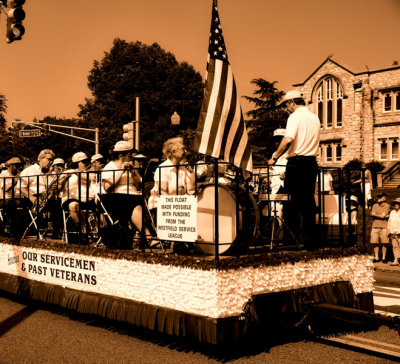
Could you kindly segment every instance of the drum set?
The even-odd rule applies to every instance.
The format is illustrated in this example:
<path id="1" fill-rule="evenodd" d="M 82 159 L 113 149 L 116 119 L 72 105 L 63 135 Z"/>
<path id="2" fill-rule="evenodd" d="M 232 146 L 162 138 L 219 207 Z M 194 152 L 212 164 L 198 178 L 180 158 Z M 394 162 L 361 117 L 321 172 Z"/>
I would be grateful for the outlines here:
<path id="1" fill-rule="evenodd" d="M 218 254 L 224 254 L 233 250 L 244 251 L 252 247 L 267 246 L 271 250 L 287 249 L 291 248 L 298 249 L 300 243 L 284 220 L 284 210 L 289 201 L 289 196 L 285 194 L 273 194 L 267 193 L 253 194 L 243 187 L 237 188 L 236 184 L 227 184 L 223 185 L 205 184 L 199 190 L 197 204 L 197 223 L 198 239 L 195 244 L 201 251 L 207 254 L 216 254 L 216 248 L 218 244 Z M 216 194 L 218 197 L 218 227 L 216 230 L 215 207 Z M 214 193 L 217 187 L 218 192 Z"/>

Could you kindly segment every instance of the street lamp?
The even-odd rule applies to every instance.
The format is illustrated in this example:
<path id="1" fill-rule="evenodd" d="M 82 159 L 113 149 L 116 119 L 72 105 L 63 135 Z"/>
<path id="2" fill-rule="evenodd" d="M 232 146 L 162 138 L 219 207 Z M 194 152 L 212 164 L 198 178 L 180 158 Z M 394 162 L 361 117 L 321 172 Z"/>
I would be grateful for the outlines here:
<path id="1" fill-rule="evenodd" d="M 180 118 L 179 114 L 175 111 L 171 117 L 171 124 L 174 125 L 179 125 L 180 123 Z"/>

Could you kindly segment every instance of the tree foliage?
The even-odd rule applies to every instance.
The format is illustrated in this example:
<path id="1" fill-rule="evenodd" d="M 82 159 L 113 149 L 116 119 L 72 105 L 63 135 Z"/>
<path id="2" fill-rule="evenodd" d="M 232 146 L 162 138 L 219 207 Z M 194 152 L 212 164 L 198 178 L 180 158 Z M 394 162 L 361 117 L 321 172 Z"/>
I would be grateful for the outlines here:
<path id="1" fill-rule="evenodd" d="M 278 81 L 270 82 L 260 78 L 250 81 L 258 88 L 253 93 L 254 97 L 248 96 L 244 96 L 250 103 L 254 104 L 255 109 L 248 111 L 245 115 L 251 118 L 246 120 L 249 130 L 249 138 L 252 148 L 254 161 L 257 163 L 264 163 L 268 160 L 275 149 L 274 145 L 272 141 L 273 131 L 278 128 L 285 128 L 286 120 L 288 115 L 284 108 L 278 105 L 284 94 L 284 92 L 277 89 L 276 85 Z"/>
<path id="2" fill-rule="evenodd" d="M 4 162 L 4 157 L 7 150 L 8 135 L 8 131 L 6 129 L 6 122 L 5 115 L 4 115 L 7 109 L 7 103 L 6 97 L 2 94 L 0 92 L 0 155 L 2 155 L 2 159 L 0 162 Z"/>
<path id="3" fill-rule="evenodd" d="M 85 103 L 80 105 L 81 126 L 100 128 L 100 137 L 101 151 L 106 152 L 117 141 L 122 138 L 122 125 L 135 119 L 136 96 L 140 98 L 140 151 L 150 156 L 160 155 L 162 143 L 168 138 L 188 129 L 195 129 L 203 95 L 203 84 L 201 76 L 193 67 L 185 62 L 178 62 L 173 54 L 164 50 L 156 43 L 149 46 L 138 42 L 128 42 L 115 38 L 111 50 L 105 54 L 102 60 L 95 60 L 88 77 L 88 85 L 93 97 L 85 99 Z M 170 117 L 176 110 L 181 118 L 181 125 L 172 128 Z"/>

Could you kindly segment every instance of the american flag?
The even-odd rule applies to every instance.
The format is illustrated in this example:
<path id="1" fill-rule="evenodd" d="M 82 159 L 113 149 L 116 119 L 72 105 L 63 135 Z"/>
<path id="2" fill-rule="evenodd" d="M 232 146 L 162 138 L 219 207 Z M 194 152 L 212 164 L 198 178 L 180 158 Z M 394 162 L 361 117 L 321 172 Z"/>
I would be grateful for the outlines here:
<path id="1" fill-rule="evenodd" d="M 202 105 L 194 142 L 194 149 L 199 153 L 221 159 L 245 170 L 252 171 L 252 156 L 245 124 L 240 104 L 236 86 L 232 71 L 229 63 L 222 31 L 216 0 L 214 0 L 212 12 L 210 40 L 208 54 L 207 71 L 205 89 Z"/>

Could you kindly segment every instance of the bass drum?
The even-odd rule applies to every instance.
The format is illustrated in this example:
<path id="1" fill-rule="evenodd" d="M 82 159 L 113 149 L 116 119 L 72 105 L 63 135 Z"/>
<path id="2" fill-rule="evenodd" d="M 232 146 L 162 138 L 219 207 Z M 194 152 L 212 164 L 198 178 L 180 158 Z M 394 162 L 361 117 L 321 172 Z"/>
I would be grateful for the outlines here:
<path id="1" fill-rule="evenodd" d="M 222 185 L 221 183 L 218 187 L 218 253 L 223 254 L 234 245 L 245 244 L 248 246 L 252 238 L 256 235 L 259 230 L 259 211 L 255 200 L 243 188 L 239 188 L 238 199 L 239 208 L 238 225 L 238 230 L 236 226 L 236 185 L 232 184 Z M 215 184 L 207 184 L 200 187 L 197 202 L 197 229 L 198 239 L 195 244 L 200 250 L 207 254 L 215 254 Z"/>

